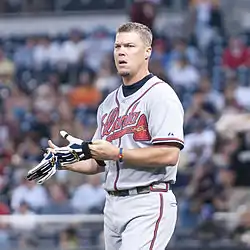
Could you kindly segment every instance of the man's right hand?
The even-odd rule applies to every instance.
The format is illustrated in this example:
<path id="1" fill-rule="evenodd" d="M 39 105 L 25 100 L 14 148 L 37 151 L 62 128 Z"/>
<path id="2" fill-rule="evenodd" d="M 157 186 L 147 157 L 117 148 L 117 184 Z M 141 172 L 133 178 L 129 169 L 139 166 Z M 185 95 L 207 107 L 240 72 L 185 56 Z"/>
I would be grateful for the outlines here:
<path id="1" fill-rule="evenodd" d="M 92 156 L 89 148 L 89 144 L 91 144 L 91 142 L 84 141 L 78 138 L 74 137 L 70 135 L 65 131 L 60 131 L 61 136 L 66 139 L 67 139 L 69 143 L 67 146 L 63 147 L 59 147 L 54 144 L 50 139 L 49 142 L 49 150 L 50 150 L 57 156 L 61 166 L 63 167 L 67 165 L 72 164 L 79 161 L 86 160 L 92 158 Z M 97 161 L 98 165 L 102 166 L 106 166 L 105 165 L 104 161 Z"/>

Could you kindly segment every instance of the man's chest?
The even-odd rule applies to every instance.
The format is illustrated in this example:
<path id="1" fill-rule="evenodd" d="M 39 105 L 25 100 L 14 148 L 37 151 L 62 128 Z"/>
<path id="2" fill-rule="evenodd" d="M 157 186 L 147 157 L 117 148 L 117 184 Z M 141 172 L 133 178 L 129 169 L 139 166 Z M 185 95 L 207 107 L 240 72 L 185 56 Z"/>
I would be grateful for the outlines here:
<path id="1" fill-rule="evenodd" d="M 146 103 L 142 100 L 136 100 L 125 101 L 117 102 L 111 107 L 104 107 L 103 112 L 101 116 L 101 138 L 111 142 L 115 140 L 119 139 L 125 136 L 131 136 L 136 141 L 145 141 L 152 140 L 148 130 L 148 114 L 146 107 Z"/>

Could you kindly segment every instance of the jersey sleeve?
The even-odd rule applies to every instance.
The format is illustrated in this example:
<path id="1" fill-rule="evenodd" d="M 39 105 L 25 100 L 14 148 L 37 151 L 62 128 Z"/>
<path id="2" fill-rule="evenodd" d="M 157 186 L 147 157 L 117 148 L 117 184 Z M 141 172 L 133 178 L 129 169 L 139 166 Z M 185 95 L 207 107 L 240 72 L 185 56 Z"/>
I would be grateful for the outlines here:
<path id="1" fill-rule="evenodd" d="M 179 144 L 180 148 L 183 149 L 184 147 L 184 134 L 183 127 L 184 117 L 184 113 L 182 105 L 174 91 L 166 84 L 165 87 L 162 83 L 157 89 L 155 86 L 155 90 L 151 93 L 148 108 L 148 125 L 149 131 L 151 135 L 151 139 L 153 144 L 162 143 L 175 143 Z"/>
<path id="2" fill-rule="evenodd" d="M 93 136 L 92 141 L 94 140 L 98 140 L 102 139 L 101 136 L 101 115 L 102 111 L 101 113 L 102 108 L 102 104 L 98 107 L 97 114 L 97 128 L 94 135 Z"/>

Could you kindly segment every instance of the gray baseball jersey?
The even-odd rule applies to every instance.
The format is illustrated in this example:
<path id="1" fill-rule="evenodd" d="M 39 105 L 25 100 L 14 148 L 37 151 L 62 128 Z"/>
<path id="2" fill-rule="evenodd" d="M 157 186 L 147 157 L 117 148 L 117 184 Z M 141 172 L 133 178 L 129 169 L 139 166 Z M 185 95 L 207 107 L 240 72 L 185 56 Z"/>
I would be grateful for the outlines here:
<path id="1" fill-rule="evenodd" d="M 154 75 L 140 89 L 131 95 L 124 97 L 122 90 L 122 86 L 107 96 L 107 97 L 99 107 L 97 117 L 98 127 L 92 140 L 99 139 L 104 139 L 119 147 L 127 149 L 142 148 L 150 146 L 154 144 L 172 142 L 178 143 L 182 149 L 184 145 L 183 132 L 183 121 L 184 113 L 183 108 L 174 90 L 166 83 Z M 114 161 L 106 161 L 106 180 L 104 186 L 105 189 L 111 191 L 128 189 L 140 186 L 146 186 L 154 182 L 163 181 L 170 181 L 175 184 L 177 171 L 177 166 L 172 166 L 149 168 L 141 166 L 136 167 L 130 165 L 125 162 L 121 163 Z"/>

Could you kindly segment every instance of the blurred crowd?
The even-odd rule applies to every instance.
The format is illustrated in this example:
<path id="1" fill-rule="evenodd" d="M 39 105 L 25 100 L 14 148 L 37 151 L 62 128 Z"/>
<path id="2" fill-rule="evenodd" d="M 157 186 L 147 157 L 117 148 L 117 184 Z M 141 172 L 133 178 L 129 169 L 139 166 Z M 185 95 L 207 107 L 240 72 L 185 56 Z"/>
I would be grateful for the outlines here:
<path id="1" fill-rule="evenodd" d="M 75 136 L 87 140 L 91 139 L 96 127 L 96 115 L 97 107 L 108 94 L 122 83 L 116 72 L 112 56 L 114 33 L 100 28 L 88 33 L 73 28 L 68 34 L 59 34 L 53 37 L 46 34 L 35 34 L 31 36 L 14 36 L 0 38 L 0 196 L 0 215 L 17 214 L 27 215 L 32 214 L 97 214 L 102 213 L 106 193 L 102 188 L 103 175 L 87 176 L 61 171 L 41 187 L 25 179 L 26 172 L 41 160 L 49 138 L 59 146 L 67 145 L 66 141 L 59 136 L 59 130 L 63 129 Z M 247 32 L 232 35 L 225 30 L 223 21 L 224 17 L 217 0 L 192 1 L 189 9 L 187 35 L 174 37 L 167 34 L 159 34 L 154 30 L 153 54 L 150 63 L 150 71 L 171 85 L 176 91 L 185 109 L 185 147 L 181 154 L 179 172 L 175 188 L 179 201 L 179 214 L 178 229 L 199 230 L 197 236 L 207 238 L 210 231 L 209 237 L 227 237 L 249 245 L 250 219 L 249 209 L 250 205 L 249 182 L 250 176 L 250 40 Z M 57 241 L 63 250 L 67 236 L 73 245 L 77 244 L 75 228 L 69 228 L 57 235 Z M 219 225 L 211 219 L 216 212 L 232 212 L 238 214 L 237 222 L 225 221 Z M 4 243 L 7 250 L 9 225 L 0 224 L 0 245 Z M 152 6 L 148 5 L 144 14 L 148 17 L 141 20 L 154 28 L 154 15 L 147 16 Z M 18 244 L 24 246 L 36 244 L 24 234 Z M 23 235 L 24 226 L 16 223 L 15 236 Z M 135 16 L 135 12 L 140 10 L 135 4 L 131 10 L 131 21 Z M 223 235 L 214 230 L 225 224 Z M 35 230 L 32 223 L 30 229 Z M 90 239 L 97 241 L 96 237 Z"/>

